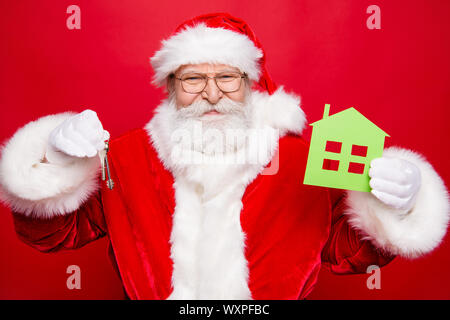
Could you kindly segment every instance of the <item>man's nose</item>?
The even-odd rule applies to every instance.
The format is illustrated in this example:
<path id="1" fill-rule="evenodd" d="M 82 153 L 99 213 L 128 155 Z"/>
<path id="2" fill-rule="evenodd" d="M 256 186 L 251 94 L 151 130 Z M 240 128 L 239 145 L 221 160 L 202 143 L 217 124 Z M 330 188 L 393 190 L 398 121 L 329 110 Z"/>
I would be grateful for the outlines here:
<path id="1" fill-rule="evenodd" d="M 223 95 L 222 91 L 218 88 L 214 78 L 208 78 L 206 87 L 205 88 L 202 93 L 202 97 L 208 100 L 211 104 L 215 104 L 221 99 Z"/>

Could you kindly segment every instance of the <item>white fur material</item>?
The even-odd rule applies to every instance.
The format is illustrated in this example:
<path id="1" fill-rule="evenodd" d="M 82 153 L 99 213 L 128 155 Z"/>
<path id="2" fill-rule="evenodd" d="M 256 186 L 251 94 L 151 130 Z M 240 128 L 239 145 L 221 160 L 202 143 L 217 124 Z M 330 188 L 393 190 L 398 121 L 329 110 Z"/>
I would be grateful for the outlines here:
<path id="1" fill-rule="evenodd" d="M 171 157 L 171 151 L 175 144 L 171 136 L 173 129 L 171 120 L 176 112 L 175 106 L 165 100 L 156 110 L 156 114 L 146 127 L 147 132 L 164 166 L 174 174 L 175 180 L 174 184 L 176 205 L 173 220 L 173 226 L 171 236 L 171 256 L 173 263 L 172 283 L 173 291 L 168 299 L 252 299 L 248 284 L 248 268 L 245 256 L 245 235 L 240 224 L 240 213 L 243 205 L 241 200 L 247 186 L 264 168 L 271 160 L 278 146 L 278 135 L 269 134 L 261 136 L 258 141 L 251 142 L 246 151 L 254 155 L 262 150 L 256 146 L 263 144 L 268 147 L 262 152 L 263 156 L 257 164 L 187 165 L 175 163 Z M 254 91 L 246 107 L 251 108 L 251 128 L 264 128 L 284 134 L 289 131 L 299 133 L 304 129 L 306 119 L 299 105 L 300 98 L 285 93 L 281 87 L 273 96 Z"/>
<path id="2" fill-rule="evenodd" d="M 280 137 L 285 135 L 288 131 L 297 134 L 301 134 L 306 124 L 306 117 L 303 111 L 300 107 L 301 101 L 300 97 L 292 93 L 286 93 L 281 85 L 271 96 L 266 92 L 253 91 L 251 96 L 252 102 L 256 109 L 253 115 L 255 126 L 260 127 L 269 126 L 280 131 Z"/>
<path id="3" fill-rule="evenodd" d="M 66 119 L 74 114 L 71 113 L 64 113 L 44 117 L 30 123 L 19 129 L 3 148 L 0 163 L 0 170 L 1 200 L 15 211 L 39 217 L 46 218 L 56 215 L 69 213 L 77 209 L 98 187 L 97 179 L 99 166 L 99 161 L 97 157 L 91 158 L 76 158 L 71 162 L 65 165 L 60 165 L 43 162 L 48 144 L 48 138 L 51 131 Z"/>
<path id="4" fill-rule="evenodd" d="M 354 191 L 347 191 L 347 197 L 348 211 L 350 224 L 362 232 L 365 239 L 369 239 L 378 247 L 388 252 L 410 258 L 414 258 L 430 252 L 440 244 L 446 232 L 449 219 L 449 200 L 446 188 L 442 180 L 430 164 L 421 156 L 413 151 L 392 147 L 384 151 L 383 157 L 404 159 L 415 164 L 421 170 L 422 184 L 417 196 L 414 208 L 404 215 L 397 209 L 390 208 L 377 199 L 370 193 Z"/>
<path id="5" fill-rule="evenodd" d="M 246 73 L 251 80 L 258 80 L 260 75 L 259 60 L 263 55 L 260 49 L 258 49 L 250 39 L 245 35 L 222 28 L 211 28 L 202 23 L 192 27 L 187 27 L 168 39 L 162 41 L 162 47 L 150 60 L 155 72 L 153 83 L 159 86 L 164 86 L 164 82 L 168 75 L 183 65 L 206 63 L 231 65 Z"/>

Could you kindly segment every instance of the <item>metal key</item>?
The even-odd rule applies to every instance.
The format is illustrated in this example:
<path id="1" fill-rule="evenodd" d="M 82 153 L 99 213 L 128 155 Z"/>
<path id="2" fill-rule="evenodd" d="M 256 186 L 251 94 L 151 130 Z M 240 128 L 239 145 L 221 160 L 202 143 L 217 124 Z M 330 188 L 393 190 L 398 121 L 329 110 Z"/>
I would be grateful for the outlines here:
<path id="1" fill-rule="evenodd" d="M 106 182 L 107 185 L 110 190 L 112 190 L 114 186 L 114 183 L 111 177 L 107 153 L 109 149 L 109 140 L 105 140 L 105 147 L 104 149 L 99 151 L 98 153 L 100 158 L 102 170 L 102 181 L 105 181 L 107 177 L 108 178 Z"/>
<path id="2" fill-rule="evenodd" d="M 104 149 L 99 151 L 98 153 L 100 160 L 102 172 L 102 181 L 105 181 L 106 179 L 105 158 L 106 160 L 106 148 Z"/>
<path id="3" fill-rule="evenodd" d="M 105 149 L 105 160 L 107 175 L 108 179 L 107 181 L 107 185 L 110 190 L 112 190 L 114 186 L 114 183 L 111 177 L 109 165 L 107 153 L 109 150 L 109 140 L 105 141 L 106 148 Z"/>

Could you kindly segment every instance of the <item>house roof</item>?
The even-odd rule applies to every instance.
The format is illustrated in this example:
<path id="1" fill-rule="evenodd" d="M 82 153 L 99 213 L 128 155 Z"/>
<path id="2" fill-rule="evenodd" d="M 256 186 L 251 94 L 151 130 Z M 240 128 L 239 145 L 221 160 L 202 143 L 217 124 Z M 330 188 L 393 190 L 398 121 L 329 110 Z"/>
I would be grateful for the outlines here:
<path id="1" fill-rule="evenodd" d="M 364 131 L 370 128 L 378 130 L 382 134 L 389 137 L 389 135 L 381 129 L 359 112 L 354 108 L 352 107 L 340 112 L 330 116 L 328 116 L 329 106 L 325 105 L 325 111 L 324 118 L 309 124 L 314 127 L 318 125 L 320 126 L 329 124 L 333 123 L 335 127 L 337 123 L 343 127 L 350 125 L 353 127 L 357 126 L 361 126 Z"/>

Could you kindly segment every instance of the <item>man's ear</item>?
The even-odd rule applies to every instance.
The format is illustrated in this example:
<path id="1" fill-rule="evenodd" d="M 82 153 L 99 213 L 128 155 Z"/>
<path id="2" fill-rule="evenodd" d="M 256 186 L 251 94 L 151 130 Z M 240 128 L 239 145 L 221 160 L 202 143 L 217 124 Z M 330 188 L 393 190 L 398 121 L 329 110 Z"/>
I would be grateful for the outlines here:
<path id="1" fill-rule="evenodd" d="M 252 80 L 251 80 L 247 77 L 243 80 L 245 80 L 245 83 L 247 95 L 250 95 L 252 91 L 252 89 L 255 84 L 256 83 Z"/>
<path id="2" fill-rule="evenodd" d="M 171 74 L 167 77 L 166 82 L 166 86 L 168 93 L 170 93 L 174 92 L 175 88 L 175 83 L 174 83 L 175 78 L 174 74 Z"/>
<path id="3" fill-rule="evenodd" d="M 254 81 L 249 79 L 247 76 L 245 79 L 245 83 L 247 87 L 251 89 L 254 84 Z"/>

